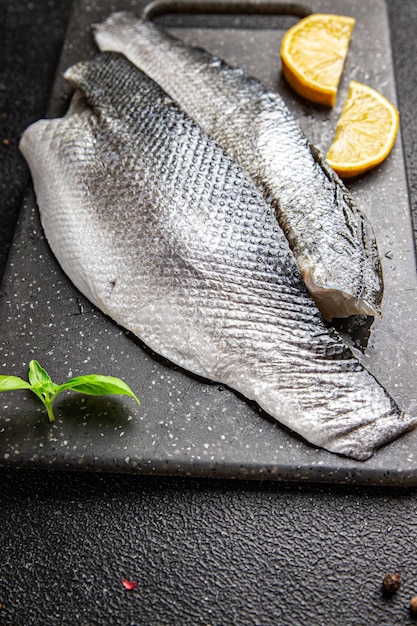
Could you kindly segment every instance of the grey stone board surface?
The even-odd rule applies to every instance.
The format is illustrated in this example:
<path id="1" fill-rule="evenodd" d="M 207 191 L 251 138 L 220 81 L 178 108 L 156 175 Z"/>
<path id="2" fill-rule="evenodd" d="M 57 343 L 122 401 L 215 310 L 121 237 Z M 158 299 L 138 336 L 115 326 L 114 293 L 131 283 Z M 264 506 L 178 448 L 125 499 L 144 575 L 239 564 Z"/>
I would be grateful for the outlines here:
<path id="1" fill-rule="evenodd" d="M 98 311 L 73 287 L 60 268 L 43 237 L 33 192 L 29 190 L 23 205 L 3 283 L 0 302 L 1 346 L 0 373 L 26 377 L 28 363 L 32 357 L 40 360 L 57 382 L 78 374 L 95 372 L 120 376 L 140 395 L 141 407 L 124 398 L 95 398 L 70 395 L 56 402 L 57 422 L 48 424 L 41 405 L 29 393 L 13 392 L 0 396 L 0 465 L 187 475 L 384 484 L 417 484 L 417 432 L 410 432 L 362 464 L 310 447 L 235 393 L 209 381 L 199 379 L 164 361 Z M 288 89 L 281 78 L 279 51 L 284 28 L 279 28 L 279 14 L 290 9 L 288 2 L 253 3 L 256 14 L 240 18 L 209 17 L 215 22 L 208 27 L 203 3 L 186 3 L 187 17 L 181 13 L 181 3 L 175 3 L 180 13 L 171 19 L 174 33 L 244 67 L 271 87 L 279 90 L 313 142 L 325 152 L 331 140 L 351 79 L 369 84 L 396 103 L 395 84 L 385 6 L 382 0 L 314 1 L 296 4 L 298 16 L 310 12 L 333 12 L 353 15 L 357 20 L 336 106 L 330 110 L 308 104 Z M 377 170 L 350 183 L 353 196 L 374 225 L 383 264 L 386 288 L 382 320 L 374 321 L 364 353 L 350 334 L 344 334 L 363 363 L 378 378 L 405 411 L 417 412 L 417 392 L 415 383 L 417 295 L 414 245 L 400 135 L 391 155 Z M 96 52 L 89 26 L 113 10 L 128 8 L 139 14 L 150 6 L 141 2 L 105 2 L 75 3 L 50 106 L 50 117 L 64 113 L 69 93 L 61 76 L 64 69 L 76 61 L 92 57 Z M 264 12 L 270 12 L 271 24 L 265 27 Z M 218 2 L 220 14 L 226 5 Z"/>

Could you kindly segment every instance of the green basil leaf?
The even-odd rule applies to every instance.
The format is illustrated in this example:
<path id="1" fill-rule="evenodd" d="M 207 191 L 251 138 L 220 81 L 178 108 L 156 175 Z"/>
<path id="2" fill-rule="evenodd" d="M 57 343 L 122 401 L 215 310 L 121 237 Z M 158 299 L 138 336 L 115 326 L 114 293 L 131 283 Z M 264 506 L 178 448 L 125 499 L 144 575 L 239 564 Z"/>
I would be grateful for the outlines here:
<path id="1" fill-rule="evenodd" d="M 126 395 L 135 399 L 138 404 L 140 404 L 139 400 L 131 389 L 125 382 L 118 378 L 110 376 L 94 375 L 79 376 L 69 380 L 56 388 L 55 395 L 65 390 L 70 390 L 88 395 L 95 395 L 99 396 L 104 395 Z"/>
<path id="2" fill-rule="evenodd" d="M 58 385 L 51 380 L 51 378 L 44 368 L 35 360 L 32 360 L 29 365 L 29 380 L 32 386 L 33 391 L 38 395 L 40 394 L 46 397 L 52 394 L 56 393 Z"/>
<path id="3" fill-rule="evenodd" d="M 26 389 L 31 389 L 31 385 L 27 382 L 19 377 L 2 375 L 0 378 L 0 392 L 5 391 L 17 390 Z"/>
<path id="4" fill-rule="evenodd" d="M 33 386 L 43 385 L 46 383 L 52 382 L 50 377 L 44 368 L 41 367 L 39 363 L 35 360 L 31 360 L 29 364 L 29 371 L 28 375 L 29 381 Z"/>

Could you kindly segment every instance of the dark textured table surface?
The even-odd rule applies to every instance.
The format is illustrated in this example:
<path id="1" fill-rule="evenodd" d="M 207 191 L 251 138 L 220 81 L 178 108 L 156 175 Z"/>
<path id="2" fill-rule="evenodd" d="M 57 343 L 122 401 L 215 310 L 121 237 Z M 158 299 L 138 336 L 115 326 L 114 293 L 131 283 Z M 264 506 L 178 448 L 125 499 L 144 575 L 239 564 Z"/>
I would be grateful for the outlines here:
<path id="1" fill-rule="evenodd" d="M 388 625 L 417 623 L 409 613 L 409 598 L 417 593 L 417 509 L 416 490 L 176 479 L 73 473 L 1 470 L 0 479 L 0 625 L 83 624 L 175 624 L 230 625 L 251 624 Z M 35 0 L 31 2 L 0 0 L 0 274 L 4 267 L 24 189 L 29 182 L 29 173 L 17 149 L 18 138 L 27 125 L 45 113 L 70 10 L 69 0 Z M 388 6 L 406 163 L 413 211 L 417 211 L 417 121 L 415 117 L 417 39 L 416 34 L 417 6 L 416 0 L 388 1 Z M 404 583 L 391 599 L 381 593 L 382 578 L 389 571 L 400 571 Z M 129 592 L 122 587 L 122 578 L 137 581 L 137 587 Z"/>

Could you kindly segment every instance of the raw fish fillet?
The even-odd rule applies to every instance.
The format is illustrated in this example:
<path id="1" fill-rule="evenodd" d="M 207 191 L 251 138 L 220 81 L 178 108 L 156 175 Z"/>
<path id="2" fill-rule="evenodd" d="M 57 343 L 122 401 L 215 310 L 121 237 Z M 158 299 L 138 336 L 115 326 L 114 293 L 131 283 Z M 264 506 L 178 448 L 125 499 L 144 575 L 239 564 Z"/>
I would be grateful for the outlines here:
<path id="1" fill-rule="evenodd" d="M 313 444 L 361 460 L 414 424 L 414 419 L 402 413 L 378 382 L 360 365 L 335 332 L 328 331 L 306 287 L 273 210 L 246 173 L 150 79 L 119 54 L 107 53 L 69 68 L 65 76 L 76 89 L 68 114 L 63 118 L 37 121 L 24 132 L 20 147 L 31 168 L 42 223 L 51 248 L 73 283 L 101 310 L 143 340 L 153 350 L 193 373 L 227 385 L 256 401 L 263 409 Z"/>
<path id="2" fill-rule="evenodd" d="M 383 290 L 382 271 L 373 230 L 368 220 L 355 205 L 347 188 L 310 143 L 279 95 L 271 91 L 240 69 L 231 67 L 206 51 L 190 47 L 152 24 L 125 12 L 118 12 L 94 27 L 94 37 L 100 49 L 119 51 L 155 81 L 209 134 L 250 173 L 274 207 L 280 224 L 289 242 L 307 286 L 325 318 L 346 317 L 353 314 L 380 315 Z"/>

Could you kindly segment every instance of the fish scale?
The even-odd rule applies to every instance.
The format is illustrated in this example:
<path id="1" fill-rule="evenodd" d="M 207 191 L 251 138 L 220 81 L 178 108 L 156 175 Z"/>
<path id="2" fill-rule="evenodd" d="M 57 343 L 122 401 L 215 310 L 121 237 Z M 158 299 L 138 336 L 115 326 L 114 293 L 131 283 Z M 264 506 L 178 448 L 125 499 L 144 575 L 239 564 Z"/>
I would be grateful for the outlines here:
<path id="1" fill-rule="evenodd" d="M 371 224 L 355 204 L 347 188 L 326 163 L 320 153 L 308 140 L 280 96 L 268 89 L 240 68 L 233 67 L 204 50 L 191 47 L 148 21 L 139 19 L 127 12 L 116 12 L 101 23 L 93 26 L 95 40 L 100 49 L 120 52 L 155 81 L 208 133 L 249 172 L 275 210 L 278 220 L 288 239 L 306 283 L 325 319 L 348 316 L 353 314 L 380 315 L 383 290 L 383 276 L 375 237 Z"/>
<path id="2" fill-rule="evenodd" d="M 74 284 L 100 309 L 137 336 L 154 351 L 191 372 L 230 386 L 313 444 L 358 459 L 366 459 L 378 448 L 414 425 L 415 419 L 401 412 L 386 392 L 354 357 L 335 332 L 327 329 L 315 304 L 307 290 L 285 236 L 278 225 L 273 211 L 249 176 L 152 81 L 120 55 L 108 53 L 70 68 L 65 75 L 76 91 L 65 118 L 39 121 L 26 130 L 19 145 L 30 166 L 45 235 L 56 257 Z M 116 162 L 109 154 L 120 156 Z"/>

